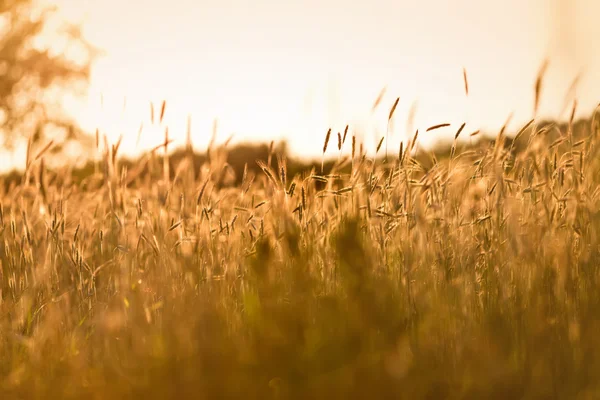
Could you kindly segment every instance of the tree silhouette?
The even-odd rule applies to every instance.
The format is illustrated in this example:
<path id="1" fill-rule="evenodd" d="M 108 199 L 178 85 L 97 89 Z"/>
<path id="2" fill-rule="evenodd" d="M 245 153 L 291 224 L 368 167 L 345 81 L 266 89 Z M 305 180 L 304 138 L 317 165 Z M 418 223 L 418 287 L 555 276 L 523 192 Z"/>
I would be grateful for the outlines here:
<path id="1" fill-rule="evenodd" d="M 83 136 L 77 126 L 61 108 L 61 96 L 68 91 L 80 91 L 87 86 L 91 61 L 98 52 L 81 36 L 79 27 L 61 20 L 55 8 L 44 6 L 34 0 L 0 0 L 0 144 L 11 150 L 18 139 L 28 138 L 34 144 L 52 137 L 55 143 L 62 145 L 75 139 L 80 140 Z"/>

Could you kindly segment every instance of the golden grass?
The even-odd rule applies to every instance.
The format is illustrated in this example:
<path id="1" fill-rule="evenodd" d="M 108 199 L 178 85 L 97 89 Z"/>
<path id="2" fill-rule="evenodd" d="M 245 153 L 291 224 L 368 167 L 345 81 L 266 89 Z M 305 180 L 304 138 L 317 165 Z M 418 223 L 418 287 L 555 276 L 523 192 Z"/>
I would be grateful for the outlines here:
<path id="1" fill-rule="evenodd" d="M 356 135 L 352 135 L 351 159 L 340 156 L 331 170 L 290 176 L 285 155 L 277 155 L 277 167 L 271 166 L 272 144 L 268 161 L 256 160 L 261 172 L 255 175 L 246 164 L 239 187 L 226 184 L 233 171 L 227 162 L 227 147 L 211 147 L 206 163 L 195 169 L 187 156 L 174 166 L 153 154 L 170 143 L 169 137 L 135 168 L 119 167 L 118 146 L 104 139 L 102 168 L 77 184 L 65 174 L 45 168 L 43 153 L 27 159 L 27 174 L 34 170 L 35 185 L 0 186 L 0 393 L 5 399 L 20 398 L 409 398 L 571 398 L 592 399 L 600 396 L 600 180 L 599 127 L 594 115 L 591 121 L 541 127 L 532 119 L 511 140 L 503 128 L 496 141 L 468 147 L 458 140 L 466 124 L 457 129 L 449 155 L 416 153 L 418 133 L 399 149 L 398 158 L 385 162 L 356 150 Z M 340 153 L 349 130 L 337 134 Z M 329 129 L 323 148 L 325 154 L 331 133 Z"/>

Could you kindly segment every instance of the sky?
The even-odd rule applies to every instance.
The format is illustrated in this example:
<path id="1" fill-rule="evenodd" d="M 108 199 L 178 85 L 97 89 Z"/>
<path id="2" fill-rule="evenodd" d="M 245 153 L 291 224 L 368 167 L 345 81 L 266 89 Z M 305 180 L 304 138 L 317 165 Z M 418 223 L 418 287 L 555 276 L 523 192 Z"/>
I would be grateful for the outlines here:
<path id="1" fill-rule="evenodd" d="M 593 40 L 600 32 L 594 20 L 600 8 L 597 0 L 409 0 L 342 1 L 338 0 L 55 0 L 65 17 L 82 23 L 86 37 L 106 52 L 93 66 L 88 97 L 69 107 L 83 127 L 93 132 L 97 127 L 113 142 L 123 133 L 122 149 L 131 156 L 162 142 L 164 127 L 150 126 L 150 102 L 168 101 L 164 123 L 179 146 L 184 144 L 187 120 L 190 115 L 194 145 L 201 150 L 209 141 L 215 118 L 218 122 L 218 139 L 224 141 L 233 134 L 234 141 L 286 139 L 295 154 L 319 156 L 326 130 L 342 131 L 346 124 L 371 147 L 388 130 L 387 115 L 396 98 L 400 98 L 390 132 L 390 149 L 419 129 L 440 123 L 453 124 L 437 135 L 452 135 L 464 121 L 470 130 L 483 129 L 496 132 L 513 112 L 511 127 L 515 130 L 532 118 L 534 81 L 545 58 L 550 61 L 542 95 L 541 116 L 567 116 L 574 98 L 566 96 L 576 75 L 583 73 L 575 92 L 581 114 L 590 113 L 600 100 L 600 55 L 595 55 Z M 372 105 L 383 87 L 387 88 L 379 109 L 372 113 Z M 464 94 L 463 67 L 468 73 L 469 95 Z M 141 123 L 145 124 L 139 144 L 136 136 Z M 422 136 L 425 144 L 438 138 Z M 409 124 L 411 109 L 415 116 Z"/>

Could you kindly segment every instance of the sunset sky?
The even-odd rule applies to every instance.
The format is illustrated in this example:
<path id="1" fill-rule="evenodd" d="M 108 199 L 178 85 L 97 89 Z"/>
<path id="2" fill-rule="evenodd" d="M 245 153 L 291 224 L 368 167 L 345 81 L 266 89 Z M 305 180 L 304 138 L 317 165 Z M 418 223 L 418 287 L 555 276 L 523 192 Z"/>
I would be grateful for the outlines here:
<path id="1" fill-rule="evenodd" d="M 387 114 L 396 97 L 400 97 L 390 146 L 396 146 L 406 135 L 408 112 L 416 101 L 415 129 L 446 122 L 454 124 L 446 134 L 451 134 L 465 120 L 471 129 L 485 128 L 496 131 L 513 111 L 513 129 L 532 117 L 534 79 L 545 57 L 551 58 L 543 95 L 542 114 L 556 116 L 564 109 L 567 91 L 578 72 L 584 72 L 577 91 L 581 113 L 591 112 L 600 99 L 600 57 L 593 54 L 600 29 L 594 26 L 600 5 L 596 0 L 430 0 L 420 1 L 388 0 L 355 1 L 327 0 L 96 0 L 56 0 L 65 15 L 83 23 L 85 36 L 107 52 L 94 66 L 88 100 L 72 109 L 83 126 L 93 131 L 97 126 L 113 140 L 125 133 L 123 149 L 130 154 L 161 142 L 161 129 L 149 127 L 149 101 L 168 100 L 166 120 L 172 136 L 183 145 L 187 115 L 191 113 L 195 145 L 202 149 L 208 141 L 214 118 L 218 118 L 221 141 L 234 133 L 237 140 L 287 138 L 294 151 L 301 154 L 319 154 L 326 129 L 342 130 L 347 122 L 356 130 L 370 133 L 366 140 L 369 147 L 384 132 Z M 379 112 L 371 116 L 373 102 L 384 85 L 388 88 Z M 468 71 L 470 94 L 466 98 L 462 77 L 463 65 Z M 141 122 L 146 126 L 140 147 L 136 148 L 136 135 Z M 100 93 L 104 98 L 104 107 L 100 107 Z M 123 113 L 123 98 L 128 99 Z"/>

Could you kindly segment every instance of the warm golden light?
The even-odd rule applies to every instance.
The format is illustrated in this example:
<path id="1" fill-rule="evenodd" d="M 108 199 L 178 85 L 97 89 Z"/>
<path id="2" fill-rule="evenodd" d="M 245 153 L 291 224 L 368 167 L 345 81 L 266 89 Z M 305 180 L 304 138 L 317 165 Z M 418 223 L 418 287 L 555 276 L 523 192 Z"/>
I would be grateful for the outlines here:
<path id="1" fill-rule="evenodd" d="M 530 119 L 533 107 L 533 85 L 537 72 L 545 57 L 551 60 L 541 104 L 542 114 L 554 115 L 563 110 L 569 86 L 583 65 L 587 68 L 576 93 L 582 112 L 589 112 L 596 103 L 600 78 L 598 57 L 585 49 L 598 32 L 590 18 L 599 6 L 591 0 L 568 1 L 569 14 L 564 12 L 565 1 L 433 1 L 418 2 L 377 0 L 372 2 L 312 1 L 194 1 L 190 0 L 154 1 L 106 1 L 57 0 L 62 11 L 72 19 L 83 21 L 85 35 L 108 53 L 93 68 L 89 98 L 75 114 L 84 126 L 92 132 L 97 126 L 113 140 L 125 133 L 123 149 L 130 154 L 163 141 L 162 130 L 149 124 L 150 102 L 168 101 L 165 123 L 170 126 L 170 135 L 183 145 L 188 114 L 192 116 L 195 144 L 202 147 L 208 142 L 214 118 L 219 119 L 219 134 L 222 141 L 234 133 L 236 140 L 286 138 L 296 153 L 317 154 L 326 129 L 342 130 L 346 123 L 367 133 L 367 147 L 386 131 L 387 112 L 396 97 L 400 96 L 390 147 L 406 136 L 406 120 L 416 101 L 414 127 L 424 129 L 436 123 L 452 123 L 449 134 L 465 120 L 471 129 L 498 129 L 512 111 L 515 126 Z M 371 114 L 372 103 L 383 86 L 389 87 L 377 113 Z M 468 99 L 464 94 L 463 67 L 468 71 L 470 90 Z M 140 146 L 136 147 L 137 131 L 143 121 L 145 127 Z"/>

